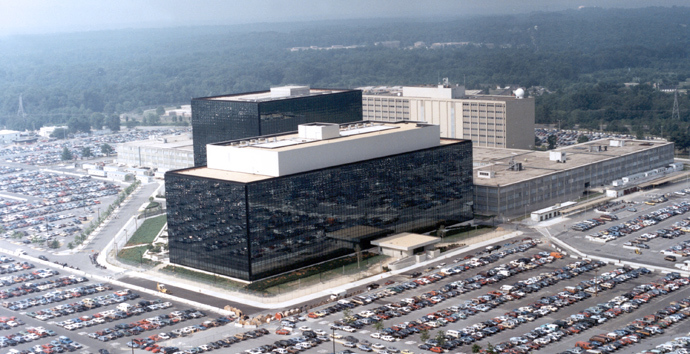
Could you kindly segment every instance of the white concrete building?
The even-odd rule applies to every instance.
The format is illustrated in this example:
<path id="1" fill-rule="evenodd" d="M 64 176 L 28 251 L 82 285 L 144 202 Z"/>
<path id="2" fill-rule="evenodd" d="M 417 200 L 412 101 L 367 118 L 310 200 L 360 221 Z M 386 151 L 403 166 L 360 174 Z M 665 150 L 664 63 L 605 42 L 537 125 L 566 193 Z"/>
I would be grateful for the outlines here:
<path id="1" fill-rule="evenodd" d="M 473 146 L 524 149 L 531 149 L 534 145 L 535 102 L 533 98 L 522 98 L 523 92 L 515 96 L 467 95 L 464 86 L 444 84 L 435 86 L 427 86 L 363 87 L 363 120 L 388 121 L 418 121 L 439 125 L 441 129 L 441 137 L 472 140 Z"/>
<path id="2" fill-rule="evenodd" d="M 414 124 L 400 125 L 364 122 L 343 125 L 332 123 L 311 123 L 300 125 L 298 134 L 288 134 L 277 137 L 266 137 L 228 143 L 207 144 L 207 168 L 212 169 L 230 171 L 270 177 L 276 177 L 341 165 L 352 162 L 372 159 L 440 146 L 439 127 L 435 125 L 418 125 Z"/>
<path id="3" fill-rule="evenodd" d="M 0 143 L 5 144 L 9 144 L 13 143 L 20 138 L 20 133 L 19 131 L 7 130 L 0 130 Z"/>
<path id="4" fill-rule="evenodd" d="M 117 155 L 117 163 L 133 167 L 147 167 L 156 169 L 163 171 L 186 168 L 194 166 L 193 144 L 189 134 L 180 134 L 157 137 L 147 140 L 136 141 L 120 144 L 116 147 Z"/>

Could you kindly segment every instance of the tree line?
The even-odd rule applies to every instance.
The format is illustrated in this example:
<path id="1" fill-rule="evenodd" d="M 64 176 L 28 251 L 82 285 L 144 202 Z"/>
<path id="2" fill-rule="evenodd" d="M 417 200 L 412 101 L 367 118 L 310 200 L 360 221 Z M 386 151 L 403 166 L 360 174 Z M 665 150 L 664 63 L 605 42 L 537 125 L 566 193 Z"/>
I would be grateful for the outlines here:
<path id="1" fill-rule="evenodd" d="M 137 30 L 123 30 L 47 35 L 17 36 L 0 39 L 0 124 L 10 129 L 37 129 L 43 125 L 66 124 L 72 132 L 104 127 L 117 128 L 120 114 L 163 105 L 189 104 L 191 98 L 260 90 L 283 84 L 307 84 L 313 87 L 344 88 L 373 85 L 433 84 L 443 77 L 465 84 L 468 89 L 483 89 L 514 84 L 524 87 L 544 87 L 547 93 L 537 98 L 537 122 L 618 131 L 626 130 L 643 134 L 660 134 L 661 126 L 667 127 L 667 133 L 687 129 L 687 96 L 680 97 L 681 119 L 677 122 L 669 122 L 673 96 L 654 89 L 651 84 L 678 85 L 690 76 L 687 64 L 690 30 L 685 24 L 690 16 L 690 7 L 652 7 L 644 9 L 612 9 L 590 8 L 557 12 L 544 12 L 507 16 L 450 17 L 442 20 L 363 20 Z M 289 51 L 290 47 L 329 46 L 336 44 L 364 46 L 356 49 Z M 400 48 L 387 48 L 374 43 L 391 40 L 400 41 Z M 429 49 L 436 42 L 467 42 L 438 49 Z M 26 117 L 18 115 L 21 94 Z M 416 49 L 407 49 L 418 42 L 425 42 Z M 625 87 L 625 82 L 634 82 L 640 85 Z"/>

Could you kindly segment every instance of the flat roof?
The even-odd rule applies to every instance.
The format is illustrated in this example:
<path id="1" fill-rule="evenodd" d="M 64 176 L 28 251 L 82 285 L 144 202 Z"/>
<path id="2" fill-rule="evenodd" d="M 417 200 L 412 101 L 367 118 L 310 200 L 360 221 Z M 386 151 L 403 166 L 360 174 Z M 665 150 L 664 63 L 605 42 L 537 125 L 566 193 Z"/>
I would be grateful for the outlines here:
<path id="1" fill-rule="evenodd" d="M 244 183 L 248 183 L 266 180 L 276 177 L 271 175 L 251 173 L 225 170 L 204 166 L 172 171 L 173 173 L 181 175 L 192 176 Z M 430 125 L 425 123 L 411 122 L 375 122 L 383 126 L 395 128 L 394 129 L 372 130 L 366 129 L 358 134 L 350 135 L 342 135 L 336 140 L 355 141 L 363 136 L 369 136 L 385 134 L 393 134 L 398 132 L 416 129 Z M 268 147 L 272 151 L 286 151 L 303 148 L 309 146 L 332 144 L 334 139 L 329 139 L 325 140 L 316 140 L 294 145 Z M 439 138 L 439 144 L 434 146 L 442 146 L 466 141 L 467 140 L 455 139 Z M 297 137 L 298 133 L 293 132 L 278 136 L 280 138 Z M 246 146 L 245 148 L 264 150 L 267 148 L 259 146 Z M 230 144 L 231 142 L 208 144 L 211 145 L 219 145 Z M 355 160 L 346 163 L 352 163 L 366 160 Z"/>
<path id="2" fill-rule="evenodd" d="M 437 97 L 415 96 L 403 96 L 403 86 L 369 86 L 367 87 L 359 87 L 363 92 L 363 96 L 374 97 L 391 97 L 404 99 L 405 98 L 425 99 L 442 100 L 474 100 L 497 101 L 504 101 L 523 100 L 524 99 L 519 99 L 514 96 L 504 95 L 487 95 L 477 94 L 478 90 L 466 90 L 465 95 L 459 98 L 445 98 Z M 408 87 L 419 87 L 432 88 L 436 86 L 405 86 Z"/>
<path id="3" fill-rule="evenodd" d="M 273 97 L 271 90 L 236 94 L 199 98 L 198 99 L 241 102 L 265 102 L 304 97 L 308 97 L 322 95 L 345 92 L 354 90 L 340 89 L 319 89 L 309 88 L 309 95 L 299 95 L 291 96 Z"/>
<path id="4" fill-rule="evenodd" d="M 165 148 L 169 149 L 182 150 L 193 151 L 193 140 L 185 133 L 178 135 L 169 135 L 158 137 L 154 139 L 140 140 L 124 143 L 121 145 L 128 146 L 148 147 L 157 148 Z M 166 143 L 163 139 L 165 139 Z"/>
<path id="5" fill-rule="evenodd" d="M 249 138 L 223 142 L 214 143 L 209 145 L 225 146 L 237 144 L 239 148 L 246 149 L 270 149 L 273 151 L 286 151 L 300 149 L 312 146 L 323 145 L 332 143 L 333 139 L 312 140 L 300 138 L 298 131 L 277 135 L 274 142 L 271 137 L 265 138 L 258 137 L 253 139 Z M 361 121 L 345 124 L 341 124 L 340 136 L 334 139 L 341 141 L 355 140 L 365 135 L 374 133 L 383 134 L 392 134 L 404 131 L 419 129 L 420 125 L 424 126 L 429 124 L 422 122 L 379 122 Z M 351 129 L 341 128 L 345 126 L 353 126 Z M 241 143 L 248 143 L 242 147 Z"/>
<path id="6" fill-rule="evenodd" d="M 473 147 L 474 185 L 496 187 L 519 183 L 548 175 L 582 167 L 586 165 L 620 157 L 649 149 L 671 144 L 666 141 L 657 141 L 606 138 L 546 151 L 539 151 L 481 147 Z M 566 152 L 566 162 L 562 163 L 550 160 L 550 152 Z M 477 178 L 477 171 L 494 171 L 494 178 Z M 516 163 L 521 163 L 524 170 L 518 171 L 508 170 L 511 159 Z M 624 146 L 610 146 L 610 141 L 621 140 L 625 142 Z M 590 151 L 590 147 L 606 146 L 608 151 Z"/>
<path id="7" fill-rule="evenodd" d="M 405 251 L 409 251 L 421 247 L 434 244 L 440 242 L 441 238 L 432 236 L 410 233 L 405 232 L 376 240 L 370 242 L 373 244 L 380 247 Z"/>

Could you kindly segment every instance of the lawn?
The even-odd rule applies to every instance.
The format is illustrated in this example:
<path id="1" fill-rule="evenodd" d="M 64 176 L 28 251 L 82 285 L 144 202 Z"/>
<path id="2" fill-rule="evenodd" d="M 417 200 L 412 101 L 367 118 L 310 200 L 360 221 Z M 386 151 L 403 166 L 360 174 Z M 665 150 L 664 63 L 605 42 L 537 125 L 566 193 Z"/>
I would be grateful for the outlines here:
<path id="1" fill-rule="evenodd" d="M 139 247 L 134 247 L 121 250 L 118 254 L 118 259 L 124 263 L 133 264 L 144 264 L 142 263 L 148 264 L 152 262 L 147 259 L 142 258 L 143 253 L 146 251 L 147 247 L 145 246 L 141 246 Z"/>
<path id="2" fill-rule="evenodd" d="M 145 220 L 141 226 L 137 230 L 128 241 L 126 245 L 127 246 L 137 245 L 142 244 L 149 244 L 153 242 L 153 241 L 167 221 L 166 215 L 161 215 L 156 217 Z"/>

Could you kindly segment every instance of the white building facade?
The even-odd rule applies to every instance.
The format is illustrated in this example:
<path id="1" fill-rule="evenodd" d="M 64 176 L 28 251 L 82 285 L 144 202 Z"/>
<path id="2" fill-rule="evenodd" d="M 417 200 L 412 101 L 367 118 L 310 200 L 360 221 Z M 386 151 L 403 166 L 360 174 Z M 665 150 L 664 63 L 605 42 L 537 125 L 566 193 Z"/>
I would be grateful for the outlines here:
<path id="1" fill-rule="evenodd" d="M 533 98 L 524 98 L 512 96 L 494 96 L 486 95 L 466 96 L 464 87 L 445 84 L 436 86 L 368 88 L 363 88 L 363 119 L 378 121 L 419 121 L 439 125 L 441 129 L 441 137 L 472 140 L 473 146 L 505 148 L 530 149 L 534 146 L 535 103 Z"/>

